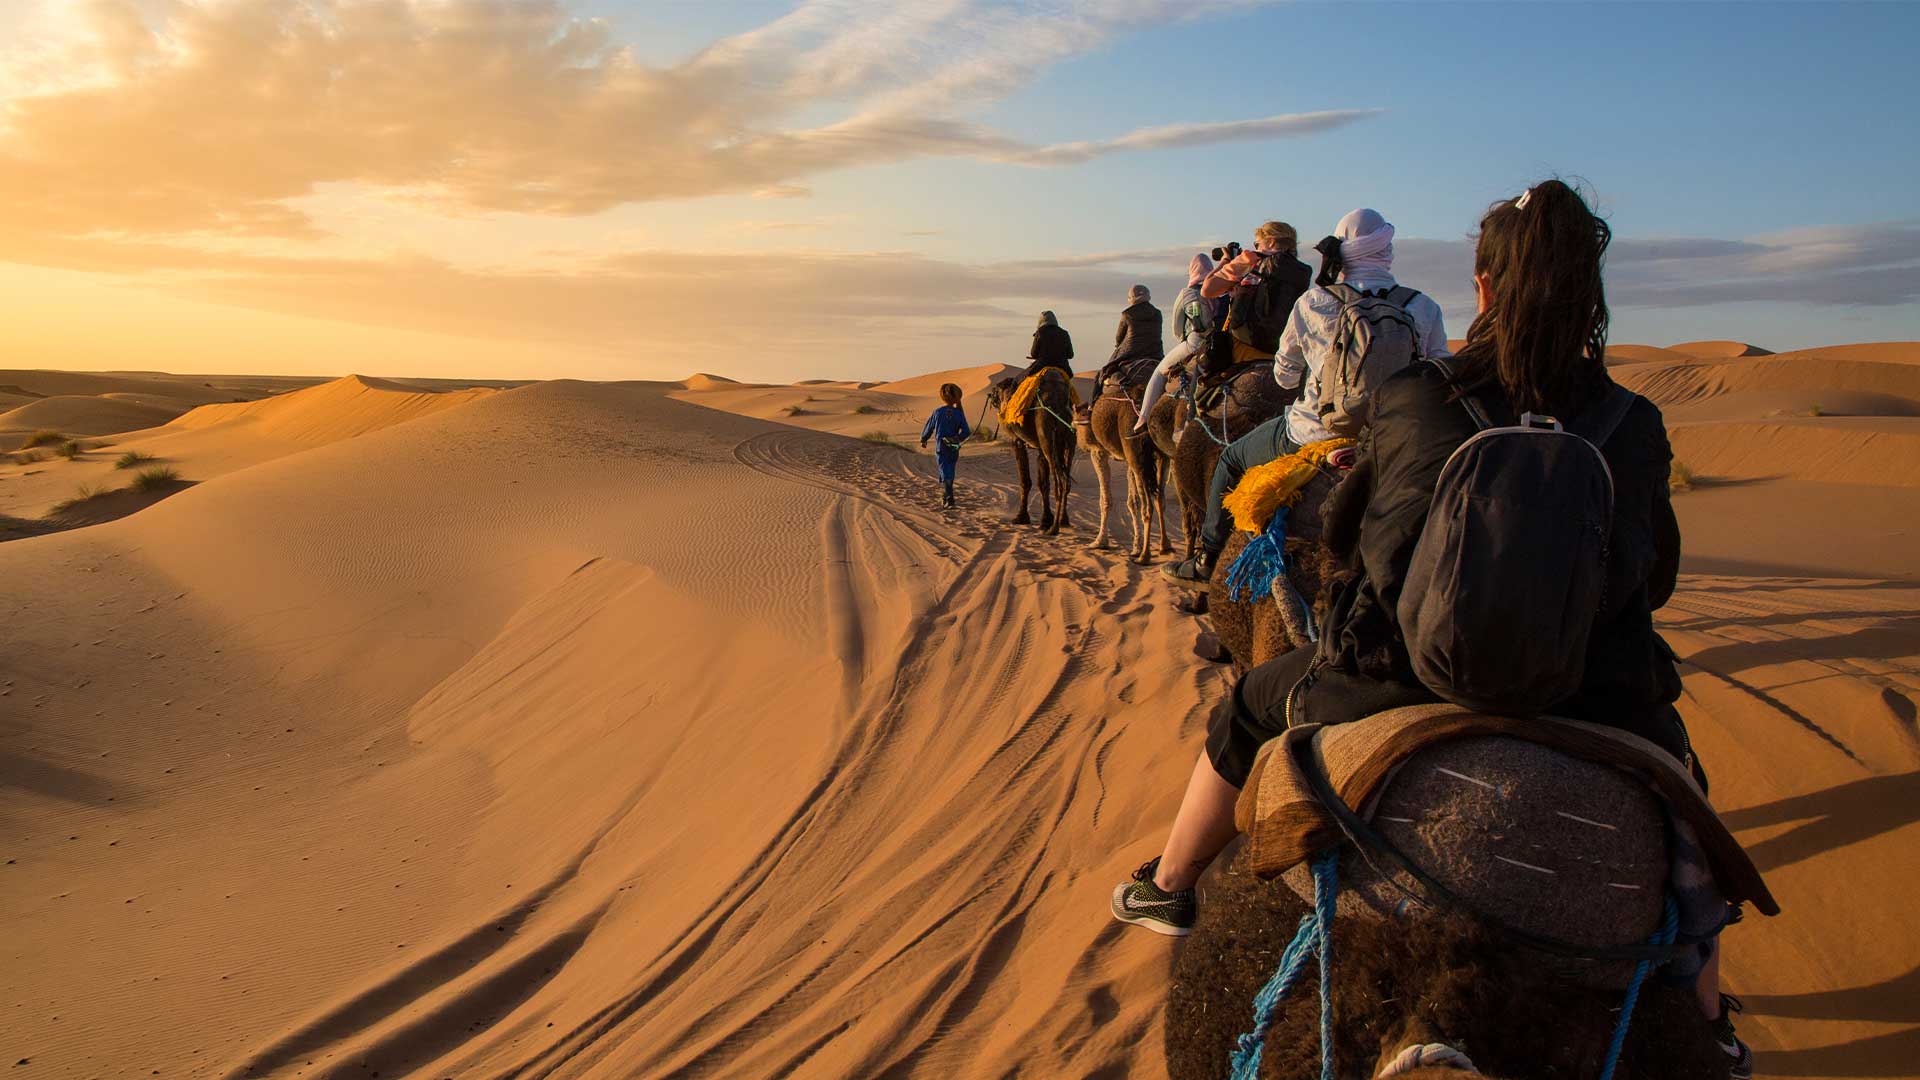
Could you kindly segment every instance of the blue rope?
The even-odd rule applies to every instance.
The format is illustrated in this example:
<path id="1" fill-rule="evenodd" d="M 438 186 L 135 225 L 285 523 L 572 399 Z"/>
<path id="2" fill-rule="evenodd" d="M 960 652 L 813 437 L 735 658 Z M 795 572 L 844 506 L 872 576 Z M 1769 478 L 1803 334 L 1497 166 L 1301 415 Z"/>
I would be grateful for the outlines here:
<path id="1" fill-rule="evenodd" d="M 1269 521 L 1264 532 L 1248 543 L 1229 568 L 1227 579 L 1230 600 L 1239 601 L 1245 592 L 1248 601 L 1269 594 L 1274 581 L 1287 572 L 1284 548 L 1289 507 L 1280 506 Z"/>
<path id="2" fill-rule="evenodd" d="M 1258 1080 L 1266 1032 L 1270 1029 L 1276 1005 L 1287 997 L 1302 974 L 1309 954 L 1319 956 L 1321 1080 L 1335 1080 L 1332 1034 L 1332 1003 L 1329 973 L 1332 950 L 1331 932 L 1338 889 L 1338 848 L 1317 856 L 1312 863 L 1315 891 L 1315 911 L 1302 917 L 1295 936 L 1284 950 L 1277 970 L 1254 998 L 1253 1031 L 1239 1036 L 1232 1057 L 1231 1080 Z"/>
<path id="3" fill-rule="evenodd" d="M 1637 964 L 1623 1000 L 1610 1045 L 1598 1080 L 1611 1080 L 1624 1046 L 1630 1023 L 1640 990 L 1653 965 L 1651 960 L 1642 960 Z M 1651 939 L 1651 943 L 1657 945 L 1672 945 L 1677 935 L 1678 909 L 1675 899 L 1670 895 L 1666 899 L 1662 926 Z"/>

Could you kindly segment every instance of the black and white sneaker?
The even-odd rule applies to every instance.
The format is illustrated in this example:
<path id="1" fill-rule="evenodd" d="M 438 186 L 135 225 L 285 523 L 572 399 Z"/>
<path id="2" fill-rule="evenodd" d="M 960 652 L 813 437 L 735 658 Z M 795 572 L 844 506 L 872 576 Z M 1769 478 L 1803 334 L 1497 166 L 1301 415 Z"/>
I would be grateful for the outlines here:
<path id="1" fill-rule="evenodd" d="M 1744 1011 L 1739 998 L 1724 993 L 1720 997 L 1722 1016 L 1714 1022 L 1716 1038 L 1721 1049 L 1729 1058 L 1729 1080 L 1751 1080 L 1754 1074 L 1754 1056 L 1752 1050 L 1736 1034 L 1733 1019 L 1734 1014 Z"/>
<path id="2" fill-rule="evenodd" d="M 1153 880 L 1161 859 L 1157 856 L 1136 870 L 1129 881 L 1116 887 L 1111 900 L 1112 915 L 1119 921 L 1139 925 L 1164 935 L 1185 936 L 1191 932 L 1196 919 L 1196 902 L 1193 888 L 1172 893 L 1161 890 Z"/>

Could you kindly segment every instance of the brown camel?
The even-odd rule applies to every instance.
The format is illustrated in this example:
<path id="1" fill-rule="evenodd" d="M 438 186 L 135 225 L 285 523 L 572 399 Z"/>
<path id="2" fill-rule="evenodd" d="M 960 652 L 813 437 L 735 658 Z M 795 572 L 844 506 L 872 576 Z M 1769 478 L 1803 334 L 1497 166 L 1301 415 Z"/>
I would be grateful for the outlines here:
<path id="1" fill-rule="evenodd" d="M 1010 520 L 1014 524 L 1031 524 L 1027 503 L 1033 487 L 1028 456 L 1029 446 L 1037 452 L 1042 506 L 1041 533 L 1052 536 L 1069 523 L 1067 504 L 1072 481 L 1071 472 L 1077 437 L 1071 418 L 1072 405 L 1068 381 L 1049 377 L 1040 380 L 1032 407 L 1017 423 L 1005 425 L 1016 460 L 1021 488 L 1018 513 Z M 1018 386 L 1020 379 L 1007 377 L 988 390 L 987 401 L 997 412 Z"/>
<path id="2" fill-rule="evenodd" d="M 1109 546 L 1110 460 L 1120 457 L 1127 470 L 1127 500 L 1132 539 L 1129 555 L 1136 562 L 1144 563 L 1150 560 L 1152 526 L 1158 521 L 1161 554 L 1171 553 L 1164 510 L 1164 484 L 1166 461 L 1147 432 L 1134 433 L 1140 390 L 1125 389 L 1116 379 L 1103 380 L 1091 408 L 1080 417 L 1081 432 L 1094 465 L 1099 487 L 1099 531 L 1092 545 L 1101 548 Z"/>
<path id="3" fill-rule="evenodd" d="M 1479 926 L 1451 917 L 1411 921 L 1344 917 L 1334 921 L 1333 988 L 1336 1060 L 1342 1077 L 1373 1077 L 1407 1047 L 1441 1043 L 1464 1052 L 1482 1076 L 1521 1080 L 1594 1077 L 1611 1036 L 1622 992 L 1560 982 L 1536 959 L 1514 951 Z M 1216 1080 L 1227 1075 L 1236 1039 L 1252 1027 L 1252 997 L 1267 980 L 1309 906 L 1281 881 L 1267 882 L 1233 867 L 1203 883 L 1199 922 L 1176 958 L 1165 1018 L 1165 1043 L 1170 1080 Z M 1719 1049 L 1690 987 L 1670 986 L 1650 977 L 1640 992 L 1615 1080 L 1720 1080 L 1728 1075 L 1728 1059 Z M 1260 1074 L 1263 1080 L 1316 1080 L 1320 1076 L 1318 971 L 1312 962 L 1277 1012 L 1264 1042 Z M 1396 1080 L 1462 1080 L 1475 1074 L 1445 1066 L 1395 1073 Z"/>
<path id="4" fill-rule="evenodd" d="M 1209 484 L 1222 447 L 1279 414 L 1294 397 L 1295 391 L 1283 390 L 1273 380 L 1271 362 L 1245 366 L 1231 374 L 1218 403 L 1208 411 L 1188 417 L 1188 404 L 1183 398 L 1176 406 L 1158 405 L 1149 426 L 1164 451 L 1170 452 L 1175 486 L 1180 502 L 1186 537 L 1186 558 L 1196 555 L 1201 525 L 1206 513 Z M 1168 409 L 1165 423 L 1161 423 L 1162 408 Z"/>
<path id="5" fill-rule="evenodd" d="M 1217 573 L 1209 587 L 1207 609 L 1216 639 L 1230 657 L 1236 675 L 1294 649 L 1314 647 L 1304 630 L 1298 609 L 1285 612 L 1271 593 L 1231 600 L 1225 570 Z M 1324 621 L 1328 586 L 1337 570 L 1324 542 L 1290 537 L 1286 546 L 1288 577 L 1294 588 L 1293 595 L 1310 615 L 1316 628 Z M 1251 534 L 1236 532 L 1222 553 L 1218 565 L 1229 568 L 1251 538 Z"/>

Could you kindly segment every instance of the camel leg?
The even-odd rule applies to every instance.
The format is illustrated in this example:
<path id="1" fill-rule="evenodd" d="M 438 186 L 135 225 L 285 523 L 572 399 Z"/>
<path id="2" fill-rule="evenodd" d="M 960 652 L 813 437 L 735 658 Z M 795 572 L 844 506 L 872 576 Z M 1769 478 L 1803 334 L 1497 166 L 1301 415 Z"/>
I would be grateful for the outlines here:
<path id="1" fill-rule="evenodd" d="M 1058 470 L 1043 449 L 1038 455 L 1039 487 L 1042 499 L 1042 512 L 1040 528 L 1043 535 L 1056 535 L 1059 530 L 1059 524 L 1055 514 L 1053 493 L 1054 489 L 1053 479 Z"/>
<path id="2" fill-rule="evenodd" d="M 1058 525 L 1063 528 L 1069 526 L 1068 504 L 1073 480 L 1072 471 L 1077 442 L 1073 434 L 1068 432 L 1061 457 L 1054 470 Z"/>
<path id="3" fill-rule="evenodd" d="M 1163 556 L 1171 554 L 1172 548 L 1169 537 L 1169 530 L 1165 506 L 1165 481 L 1171 466 L 1170 459 L 1155 448 L 1150 448 L 1152 453 L 1153 471 L 1154 476 L 1152 490 L 1152 508 L 1159 527 L 1160 541 L 1160 552 Z"/>
<path id="4" fill-rule="evenodd" d="M 1097 448 L 1089 451 L 1098 487 L 1098 532 L 1090 546 L 1099 549 L 1105 549 L 1113 546 L 1108 527 L 1110 509 L 1110 458 Z"/>
<path id="5" fill-rule="evenodd" d="M 1027 446 L 1014 436 L 1013 449 L 1016 458 L 1020 492 L 1018 512 L 1011 520 L 1011 524 L 1022 525 L 1032 524 L 1028 511 L 1028 503 L 1032 485 L 1028 452 Z"/>
<path id="6" fill-rule="evenodd" d="M 1154 516 L 1146 503 L 1146 475 L 1140 471 L 1140 457 L 1139 446 L 1134 446 L 1133 462 L 1127 471 L 1127 511 L 1133 515 L 1133 561 L 1145 563 L 1151 559 L 1154 552 Z"/>

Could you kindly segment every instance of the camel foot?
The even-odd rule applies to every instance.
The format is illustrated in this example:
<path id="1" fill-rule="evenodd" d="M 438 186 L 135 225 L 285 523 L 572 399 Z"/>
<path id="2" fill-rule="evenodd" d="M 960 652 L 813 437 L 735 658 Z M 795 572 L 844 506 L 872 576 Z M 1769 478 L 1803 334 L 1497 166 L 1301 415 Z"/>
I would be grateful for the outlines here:
<path id="1" fill-rule="evenodd" d="M 1015 525 L 1031 525 L 1031 518 L 1026 513 L 1022 513 L 1009 519 L 1009 523 Z"/>
<path id="2" fill-rule="evenodd" d="M 1096 537 L 1090 542 L 1088 546 L 1093 549 L 1100 550 L 1106 550 L 1114 547 L 1113 542 L 1109 536 L 1102 535 Z"/>

